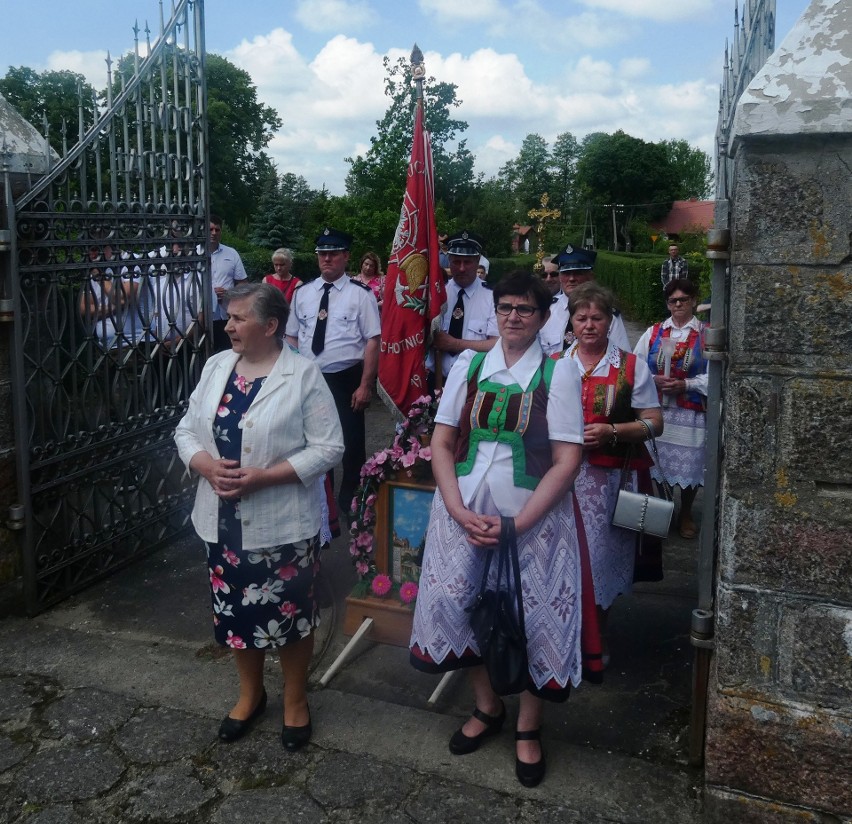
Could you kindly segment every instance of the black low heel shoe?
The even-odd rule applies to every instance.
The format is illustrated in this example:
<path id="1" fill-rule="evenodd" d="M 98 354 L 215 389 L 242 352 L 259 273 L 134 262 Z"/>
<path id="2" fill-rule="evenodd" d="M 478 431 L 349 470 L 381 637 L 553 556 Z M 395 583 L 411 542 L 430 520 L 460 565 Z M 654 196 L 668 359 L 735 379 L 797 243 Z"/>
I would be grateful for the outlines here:
<path id="1" fill-rule="evenodd" d="M 457 755 L 469 754 L 477 750 L 484 739 L 499 733 L 502 728 L 506 715 L 505 705 L 501 703 L 501 710 L 498 716 L 491 716 L 475 707 L 471 715 L 486 725 L 486 729 L 477 736 L 466 736 L 460 728 L 454 733 L 449 742 L 449 749 L 452 754 Z"/>
<path id="2" fill-rule="evenodd" d="M 264 689 L 260 700 L 255 709 L 247 719 L 243 720 L 238 720 L 233 718 L 228 715 L 222 720 L 218 733 L 218 737 L 221 742 L 231 743 L 240 739 L 250 730 L 254 723 L 265 711 L 267 704 L 267 693 Z"/>
<path id="3" fill-rule="evenodd" d="M 293 752 L 299 750 L 310 741 L 312 734 L 312 724 L 309 710 L 309 720 L 307 724 L 302 726 L 289 726 L 285 724 L 282 727 L 282 736 L 281 734 L 282 746 L 287 750 Z"/>
<path id="4" fill-rule="evenodd" d="M 523 786 L 531 788 L 536 786 L 541 782 L 544 777 L 546 769 L 545 757 L 543 747 L 541 757 L 539 761 L 532 763 L 523 762 L 516 757 L 516 775 L 519 781 Z M 526 731 L 516 731 L 515 736 L 515 741 L 526 740 L 531 740 L 540 741 L 541 737 L 541 729 Z"/>

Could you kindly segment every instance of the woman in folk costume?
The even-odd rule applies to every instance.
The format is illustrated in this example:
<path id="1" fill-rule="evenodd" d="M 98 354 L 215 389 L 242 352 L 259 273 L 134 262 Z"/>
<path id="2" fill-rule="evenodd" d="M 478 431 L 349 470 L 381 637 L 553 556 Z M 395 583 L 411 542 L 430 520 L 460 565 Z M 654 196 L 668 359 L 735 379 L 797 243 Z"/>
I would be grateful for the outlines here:
<path id="1" fill-rule="evenodd" d="M 595 283 L 587 283 L 576 288 L 571 297 L 571 320 L 576 340 L 563 356 L 579 377 L 584 420 L 584 451 L 582 465 L 575 484 L 575 509 L 581 541 L 587 545 L 603 642 L 603 664 L 608 664 L 609 654 L 605 632 L 608 611 L 617 596 L 631 592 L 634 573 L 636 534 L 611 524 L 623 474 L 626 489 L 636 490 L 636 469 L 650 466 L 651 461 L 642 443 L 649 437 L 646 420 L 656 435 L 662 432 L 663 426 L 656 389 L 647 365 L 634 355 L 619 348 L 609 341 L 608 336 L 613 310 L 613 296 L 610 290 Z"/>
<path id="2" fill-rule="evenodd" d="M 647 329 L 634 349 L 635 354 L 648 364 L 661 399 L 665 431 L 658 443 L 661 467 L 665 467 L 667 481 L 681 488 L 679 530 L 681 537 L 689 539 L 696 537 L 697 530 L 692 517 L 692 505 L 699 487 L 703 485 L 705 462 L 705 446 L 707 375 L 708 362 L 703 357 L 703 325 L 694 315 L 697 302 L 698 285 L 686 279 L 675 279 L 666 284 L 664 291 L 671 317 Z M 655 480 L 660 481 L 659 471 L 655 466 L 651 471 Z"/>
<path id="3" fill-rule="evenodd" d="M 543 700 L 564 701 L 581 679 L 581 567 L 570 490 L 580 464 L 583 434 L 579 379 L 569 363 L 555 362 L 545 356 L 537 336 L 548 316 L 552 295 L 538 277 L 519 271 L 496 285 L 493 295 L 500 336 L 490 352 L 463 351 L 449 373 L 438 410 L 432 443 L 432 466 L 437 484 L 427 536 L 411 642 L 411 662 L 416 668 L 433 673 L 467 667 L 475 698 L 474 713 L 450 739 L 449 748 L 455 756 L 474 752 L 483 740 L 499 732 L 507 715 L 505 705 L 492 688 L 466 610 L 477 596 L 488 553 L 498 545 L 502 516 L 514 518 L 517 533 L 529 669 L 527 688 L 521 695 L 516 730 L 516 776 L 524 786 L 536 786 L 544 777 L 545 761 L 540 739 Z M 490 581 L 497 578 L 497 563 L 490 566 Z"/>

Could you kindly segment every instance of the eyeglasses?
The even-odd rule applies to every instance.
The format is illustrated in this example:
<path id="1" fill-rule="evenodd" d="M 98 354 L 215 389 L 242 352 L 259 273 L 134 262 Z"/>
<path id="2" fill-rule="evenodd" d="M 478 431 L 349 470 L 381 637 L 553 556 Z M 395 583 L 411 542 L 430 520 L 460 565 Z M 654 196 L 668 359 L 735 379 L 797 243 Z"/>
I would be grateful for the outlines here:
<path id="1" fill-rule="evenodd" d="M 545 272 L 541 274 L 541 279 L 554 279 L 559 277 L 558 271 L 554 272 Z"/>
<path id="2" fill-rule="evenodd" d="M 675 297 L 667 299 L 667 305 L 672 306 L 683 304 L 691 302 L 692 298 L 688 297 Z"/>
<path id="3" fill-rule="evenodd" d="M 520 318 L 530 318 L 538 309 L 538 307 L 522 304 L 516 305 L 508 303 L 498 303 L 495 307 L 495 312 L 500 315 L 507 316 L 511 315 L 512 311 L 515 310 Z"/>

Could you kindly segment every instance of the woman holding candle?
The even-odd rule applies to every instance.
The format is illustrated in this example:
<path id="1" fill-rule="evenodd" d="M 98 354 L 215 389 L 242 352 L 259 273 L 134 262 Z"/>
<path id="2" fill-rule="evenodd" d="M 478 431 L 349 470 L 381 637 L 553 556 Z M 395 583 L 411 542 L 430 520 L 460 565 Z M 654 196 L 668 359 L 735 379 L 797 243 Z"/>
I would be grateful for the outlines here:
<path id="1" fill-rule="evenodd" d="M 707 362 L 703 356 L 703 325 L 694 315 L 697 299 L 698 284 L 685 279 L 674 279 L 665 286 L 664 291 L 671 317 L 646 329 L 633 352 L 648 363 L 661 399 L 665 429 L 663 435 L 657 440 L 661 466 L 665 468 L 666 480 L 682 489 L 678 531 L 683 538 L 695 538 L 697 531 L 692 515 L 692 505 L 698 489 L 703 483 L 705 459 L 705 430 L 707 383 Z M 651 471 L 655 480 L 660 481 L 659 472 L 655 466 Z"/>

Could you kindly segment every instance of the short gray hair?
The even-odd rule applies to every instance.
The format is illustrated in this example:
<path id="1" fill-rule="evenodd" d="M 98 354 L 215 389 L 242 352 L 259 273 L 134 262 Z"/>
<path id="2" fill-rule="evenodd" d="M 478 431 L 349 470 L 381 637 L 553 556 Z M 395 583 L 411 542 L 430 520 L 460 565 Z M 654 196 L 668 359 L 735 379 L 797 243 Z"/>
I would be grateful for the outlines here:
<path id="1" fill-rule="evenodd" d="M 288 248 L 277 248 L 272 254 L 271 258 L 273 262 L 277 259 L 284 259 L 288 261 L 292 264 L 293 262 L 293 252 Z"/>
<path id="2" fill-rule="evenodd" d="M 290 307 L 282 291 L 274 286 L 264 283 L 242 281 L 226 291 L 223 302 L 227 305 L 231 300 L 242 299 L 252 299 L 252 312 L 259 323 L 266 324 L 268 320 L 275 319 L 279 322 L 275 333 L 281 344 L 284 340 L 286 324 L 289 316 Z"/>

